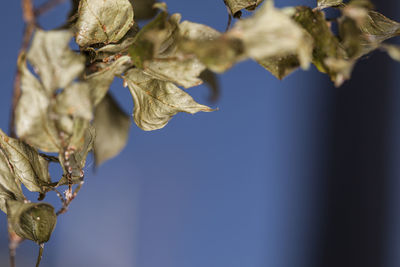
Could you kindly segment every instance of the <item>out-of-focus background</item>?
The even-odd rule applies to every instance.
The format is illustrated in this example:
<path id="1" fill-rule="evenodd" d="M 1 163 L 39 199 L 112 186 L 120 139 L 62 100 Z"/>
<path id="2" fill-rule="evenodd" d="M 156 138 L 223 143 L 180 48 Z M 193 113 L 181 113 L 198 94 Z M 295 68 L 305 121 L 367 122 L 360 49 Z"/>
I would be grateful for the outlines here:
<path id="1" fill-rule="evenodd" d="M 298 71 L 280 82 L 254 62 L 241 63 L 219 77 L 222 90 L 217 112 L 193 115 L 183 114 L 177 116 L 162 130 L 146 133 L 133 125 L 128 146 L 120 155 L 93 172 L 93 159 L 89 160 L 85 185 L 67 214 L 61 216 L 55 231 L 45 250 L 43 267 L 251 267 L 400 267 L 400 75 L 400 65 L 381 52 L 376 52 L 357 64 L 352 79 L 340 88 L 334 88 L 327 77 L 314 70 Z M 0 128 L 7 130 L 14 73 L 23 30 L 20 1 L 8 1 L 1 4 L 3 11 L 0 17 L 1 47 L 0 75 L 1 79 Z M 227 13 L 223 1 L 207 0 L 198 1 L 166 0 L 170 12 L 182 13 L 183 19 L 206 24 L 223 32 L 227 22 Z M 28 240 L 18 249 L 17 267 L 34 266 L 38 247 Z M 61 24 L 69 10 L 68 2 L 42 17 L 40 23 L 47 29 Z M 8 266 L 8 245 L 5 214 L 0 214 L 0 266 Z M 377 9 L 389 17 L 400 21 L 400 2 L 395 0 L 375 1 Z M 131 113 L 133 104 L 128 90 L 117 80 L 111 90 L 127 112 Z M 203 85 L 188 91 L 200 103 L 208 104 L 208 89 Z M 314 7 L 314 1 L 280 0 L 275 3 L 279 6 L 306 4 Z M 47 199 L 59 206 L 55 196 Z"/>

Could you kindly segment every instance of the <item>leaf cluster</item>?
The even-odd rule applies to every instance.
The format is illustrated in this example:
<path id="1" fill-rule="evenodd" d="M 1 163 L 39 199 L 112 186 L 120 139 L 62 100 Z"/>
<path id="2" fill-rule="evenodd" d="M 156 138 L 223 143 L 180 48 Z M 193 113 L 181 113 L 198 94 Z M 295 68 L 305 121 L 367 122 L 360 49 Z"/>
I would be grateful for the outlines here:
<path id="1" fill-rule="evenodd" d="M 366 0 L 354 0 L 344 3 L 340 0 L 318 0 L 316 8 L 301 6 L 280 9 L 275 7 L 272 0 L 267 0 L 251 15 L 237 21 L 232 28 L 223 33 L 205 25 L 181 20 L 181 14 L 168 14 L 166 4 L 148 0 L 72 0 L 72 9 L 67 22 L 63 28 L 47 31 L 36 26 L 29 50 L 21 52 L 18 61 L 18 70 L 21 75 L 21 95 L 15 109 L 15 127 L 18 138 L 11 138 L 0 130 L 0 209 L 8 215 L 9 231 L 23 239 L 29 239 L 41 244 L 48 241 L 57 221 L 57 215 L 65 212 L 83 184 L 84 168 L 88 153 L 93 152 L 97 166 L 117 155 L 126 144 L 132 119 L 121 108 L 109 92 L 109 88 L 115 78 L 122 79 L 132 96 L 134 103 L 132 117 L 137 126 L 146 131 L 161 129 L 179 112 L 193 113 L 214 111 L 209 107 L 198 103 L 184 90 L 206 82 L 215 88 L 215 73 L 225 72 L 239 62 L 249 59 L 254 60 L 278 78 L 283 78 L 298 68 L 307 69 L 312 63 L 321 72 L 326 73 L 338 87 L 349 78 L 354 66 L 359 59 L 376 49 L 386 50 L 393 59 L 400 60 L 400 48 L 383 42 L 400 34 L 400 24 L 373 10 L 372 4 Z M 39 201 L 50 191 L 56 191 L 62 201 L 63 207 L 56 213 L 51 205 L 42 202 L 32 203 L 22 194 L 21 183 L 30 191 L 39 193 Z M 224 0 L 230 15 L 240 19 L 243 9 L 254 10 L 263 0 Z M 50 176 L 48 168 L 50 162 L 60 165 L 64 174 L 54 181 Z M 328 20 L 324 11 L 327 7 L 340 10 L 340 17 Z M 79 51 L 73 51 L 70 47 L 71 38 L 78 44 Z M 142 29 L 137 25 L 139 20 L 149 20 Z M 332 24 L 337 24 L 339 30 L 336 35 L 332 30 Z M 56 189 L 61 186 L 68 186 L 63 194 Z"/>

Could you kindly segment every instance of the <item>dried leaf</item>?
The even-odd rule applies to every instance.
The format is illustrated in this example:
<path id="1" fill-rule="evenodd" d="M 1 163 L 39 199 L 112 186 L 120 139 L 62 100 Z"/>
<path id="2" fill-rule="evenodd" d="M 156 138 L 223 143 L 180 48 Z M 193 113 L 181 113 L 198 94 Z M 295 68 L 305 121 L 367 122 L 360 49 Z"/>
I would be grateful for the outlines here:
<path id="1" fill-rule="evenodd" d="M 52 205 L 45 203 L 27 203 L 16 201 L 9 200 L 7 203 L 7 213 L 9 225 L 12 230 L 19 236 L 25 239 L 32 240 L 38 244 L 42 244 L 48 242 L 57 222 L 57 218 Z"/>
<path id="2" fill-rule="evenodd" d="M 369 11 L 367 15 L 364 20 L 360 20 L 358 25 L 364 35 L 364 39 L 365 41 L 361 44 L 366 48 L 363 50 L 370 51 L 377 48 L 381 42 L 396 36 L 400 35 L 400 23 L 394 21 L 375 11 Z"/>
<path id="3" fill-rule="evenodd" d="M 83 181 L 84 175 L 83 169 L 86 163 L 87 155 L 93 148 L 95 137 L 95 131 L 94 127 L 90 125 L 87 121 L 81 120 L 76 120 L 74 126 L 74 133 L 72 138 L 71 138 L 69 147 L 64 155 L 59 155 L 59 159 L 63 168 L 64 174 L 58 183 L 58 185 L 77 184 Z M 67 170 L 63 166 L 68 166 Z"/>
<path id="4" fill-rule="evenodd" d="M 143 69 L 146 61 L 153 59 L 157 55 L 159 51 L 166 49 L 162 46 L 169 46 L 170 44 L 168 40 L 173 34 L 173 32 L 177 30 L 176 26 L 180 19 L 180 14 L 174 14 L 174 16 L 168 17 L 168 13 L 165 11 L 163 11 L 158 14 L 156 18 L 142 28 L 135 37 L 132 45 L 129 49 L 129 54 L 131 57 L 135 66 Z"/>
<path id="5" fill-rule="evenodd" d="M 94 151 L 95 161 L 97 166 L 119 154 L 126 144 L 129 136 L 129 131 L 131 124 L 131 119 L 119 106 L 110 94 L 107 95 L 99 104 L 96 108 L 93 125 L 96 130 L 96 135 L 94 143 Z"/>
<path id="6" fill-rule="evenodd" d="M 240 13 L 239 13 L 242 9 L 253 10 L 262 2 L 264 1 L 262 0 L 224 0 L 225 3 L 229 9 L 230 13 L 235 17 L 240 17 Z"/>
<path id="7" fill-rule="evenodd" d="M 128 31 L 134 25 L 134 14 L 132 6 L 129 0 L 114 0 L 110 1 L 98 0 L 81 0 L 78 9 L 79 16 L 75 26 L 76 30 L 76 41 L 80 47 L 84 47 L 96 44 L 102 43 L 106 44 L 118 42 Z"/>
<path id="8" fill-rule="evenodd" d="M 400 61 L 400 46 L 396 45 L 384 44 L 380 47 L 385 50 L 391 58 L 397 61 Z"/>
<path id="9" fill-rule="evenodd" d="M 317 5 L 319 9 L 323 9 L 328 7 L 332 7 L 341 6 L 343 4 L 343 0 L 317 0 Z"/>
<path id="10" fill-rule="evenodd" d="M 312 61 L 319 71 L 329 74 L 332 80 L 338 85 L 344 80 L 339 70 L 330 68 L 326 63 L 328 59 L 333 59 L 334 61 L 341 60 L 339 61 L 345 60 L 347 56 L 337 37 L 332 32 L 328 23 L 326 22 L 325 15 L 322 11 L 314 10 L 308 7 L 297 7 L 294 19 L 313 37 L 314 41 L 313 59 Z"/>
<path id="11" fill-rule="evenodd" d="M 58 152 L 61 146 L 58 139 L 58 132 L 53 121 L 49 120 L 48 115 L 49 114 L 50 100 L 45 90 L 40 83 L 30 72 L 27 68 L 24 55 L 22 55 L 19 60 L 18 66 L 21 74 L 21 87 L 22 93 L 15 111 L 15 122 L 17 135 L 23 140 L 35 147 L 46 152 Z"/>
<path id="12" fill-rule="evenodd" d="M 163 128 L 174 115 L 179 112 L 185 112 L 193 114 L 200 111 L 210 112 L 212 109 L 206 106 L 197 103 L 186 93 L 174 85 L 173 83 L 157 80 L 145 74 L 141 70 L 135 69 L 131 69 L 126 74 L 124 78 L 128 85 L 135 103 L 133 115 L 135 123 L 144 130 L 148 131 Z"/>
<path id="13" fill-rule="evenodd" d="M 56 112 L 62 115 L 67 115 L 71 116 L 75 118 L 78 117 L 83 118 L 87 120 L 93 120 L 93 104 L 91 100 L 91 89 L 88 83 L 81 82 L 79 83 L 74 83 L 66 88 L 59 94 L 57 95 L 55 109 Z"/>
<path id="14" fill-rule="evenodd" d="M 257 60 L 261 60 L 273 56 L 284 56 L 297 54 L 302 67 L 307 68 L 311 59 L 311 51 L 312 41 L 308 34 L 296 23 L 292 19 L 288 14 L 289 10 L 282 10 L 276 9 L 273 5 L 273 1 L 267 1 L 253 16 L 239 21 L 227 34 L 232 37 L 242 39 L 247 56 Z"/>
<path id="15" fill-rule="evenodd" d="M 31 47 L 27 54 L 27 58 L 32 65 L 34 66 L 37 73 L 40 77 L 42 83 L 46 91 L 50 94 L 60 88 L 64 88 L 70 84 L 73 80 L 83 72 L 85 65 L 85 57 L 73 52 L 69 47 L 69 42 L 72 37 L 72 32 L 65 30 L 45 31 L 37 29 L 34 35 Z"/>
<path id="16" fill-rule="evenodd" d="M 222 36 L 214 40 L 205 40 L 201 41 L 195 40 L 187 40 L 181 43 L 180 47 L 185 53 L 189 54 L 193 54 L 209 69 L 215 72 L 220 73 L 224 72 L 230 68 L 236 63 L 242 60 L 246 59 L 244 45 L 242 40 L 225 35 Z"/>
<path id="17" fill-rule="evenodd" d="M 269 71 L 277 78 L 281 80 L 282 79 L 300 67 L 300 63 L 297 56 L 295 55 L 288 55 L 290 56 L 278 57 L 271 57 L 261 60 L 257 61 L 259 64 Z"/>
<path id="18" fill-rule="evenodd" d="M 90 90 L 90 97 L 94 107 L 103 99 L 106 94 L 108 90 L 116 75 L 120 75 L 126 71 L 126 69 L 132 66 L 132 62 L 130 56 L 122 56 L 115 61 L 110 64 L 103 64 L 101 70 L 94 73 L 86 77 L 84 81 L 89 86 Z"/>
<path id="19" fill-rule="evenodd" d="M 6 204 L 6 200 L 13 200 L 23 202 L 25 199 L 20 185 L 20 181 L 16 178 L 4 152 L 0 148 L 0 208 L 3 212 L 7 213 Z"/>
<path id="20" fill-rule="evenodd" d="M 156 0 L 131 0 L 135 15 L 135 19 L 138 20 L 143 20 L 150 19 L 156 15 L 157 11 L 153 6 L 156 2 Z"/>
<path id="21" fill-rule="evenodd" d="M 218 38 L 210 41 L 195 41 L 191 40 L 183 42 L 181 46 L 184 51 L 193 53 L 210 69 L 216 72 L 223 72 L 239 61 L 251 58 L 259 61 L 266 60 L 271 57 L 282 57 L 296 55 L 302 67 L 306 69 L 309 65 L 311 58 L 312 39 L 291 17 L 292 9 L 281 10 L 274 8 L 273 1 L 267 1 L 264 5 L 260 7 L 254 15 L 240 21 L 229 31 Z"/>
<path id="22" fill-rule="evenodd" d="M 207 86 L 208 84 L 208 86 L 210 90 L 209 101 L 211 102 L 215 102 L 219 99 L 220 95 L 220 91 L 221 91 L 217 75 L 214 73 L 206 69 L 200 75 L 200 79 L 202 79 Z"/>
<path id="23" fill-rule="evenodd" d="M 134 39 L 139 30 L 139 29 L 136 23 L 127 33 L 118 43 L 106 45 L 94 51 L 95 56 L 92 60 L 92 62 L 98 60 L 100 60 L 104 62 L 109 62 L 115 60 L 120 56 L 122 55 L 126 55 L 130 46 L 134 43 Z"/>
<path id="24" fill-rule="evenodd" d="M 17 179 L 25 185 L 27 189 L 33 192 L 38 192 L 45 193 L 50 185 L 51 181 L 48 169 L 48 161 L 44 158 L 32 147 L 19 140 L 8 137 L 4 132 L 0 130 L 0 147 L 3 152 Z"/>
<path id="25" fill-rule="evenodd" d="M 162 50 L 158 52 L 153 60 L 147 61 L 144 65 L 144 72 L 153 77 L 160 80 L 172 82 L 183 87 L 188 88 L 199 85 L 203 82 L 199 77 L 202 71 L 206 68 L 204 64 L 200 62 L 194 54 L 188 54 L 181 50 L 178 44 L 180 39 L 182 38 L 186 40 L 195 40 L 196 42 L 207 41 L 220 37 L 220 32 L 204 25 L 185 21 L 179 24 L 177 20 L 175 24 L 171 23 L 171 24 L 174 29 L 170 31 L 173 32 L 168 42 L 169 46 L 164 46 Z"/>

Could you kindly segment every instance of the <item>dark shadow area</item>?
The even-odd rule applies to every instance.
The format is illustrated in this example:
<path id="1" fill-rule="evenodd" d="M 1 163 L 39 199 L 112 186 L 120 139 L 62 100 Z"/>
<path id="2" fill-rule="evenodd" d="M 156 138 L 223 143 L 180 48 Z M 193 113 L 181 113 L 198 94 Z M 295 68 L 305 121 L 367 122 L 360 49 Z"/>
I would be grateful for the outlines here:
<path id="1" fill-rule="evenodd" d="M 395 94 L 395 89 L 390 82 L 394 75 L 391 70 L 394 63 L 383 53 L 376 52 L 366 59 L 359 62 L 355 69 L 351 80 L 338 89 L 329 88 L 334 92 L 335 106 L 331 140 L 331 155 L 330 166 L 327 170 L 327 180 L 324 191 L 325 195 L 321 216 L 322 216 L 316 265 L 320 267 L 375 267 L 384 266 L 385 248 L 386 204 L 390 142 L 388 138 L 390 134 L 390 111 L 391 99 Z M 374 1 L 379 11 L 390 17 L 394 18 L 396 5 L 394 1 Z"/>

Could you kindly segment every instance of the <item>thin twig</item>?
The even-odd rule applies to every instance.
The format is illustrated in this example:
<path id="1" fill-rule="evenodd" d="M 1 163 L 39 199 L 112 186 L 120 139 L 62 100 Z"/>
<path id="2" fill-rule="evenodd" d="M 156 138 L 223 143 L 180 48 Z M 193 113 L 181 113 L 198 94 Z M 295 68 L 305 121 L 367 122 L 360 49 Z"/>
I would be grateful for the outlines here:
<path id="1" fill-rule="evenodd" d="M 61 192 L 60 192 L 55 188 L 50 189 L 56 193 L 56 194 L 60 199 L 63 205 L 64 205 L 64 204 L 66 201 Z"/>
<path id="2" fill-rule="evenodd" d="M 229 12 L 228 14 L 228 20 L 227 25 L 225 31 L 226 33 L 228 31 L 231 25 L 232 20 L 232 16 Z"/>
<path id="3" fill-rule="evenodd" d="M 34 13 L 36 17 L 38 17 L 49 11 L 54 8 L 58 5 L 61 4 L 67 0 L 48 0 L 48 1 L 40 6 L 36 9 L 35 9 Z"/>
<path id="4" fill-rule="evenodd" d="M 23 18 L 25 22 L 25 27 L 22 44 L 20 50 L 20 54 L 26 51 L 28 47 L 33 34 L 34 30 L 36 26 L 36 18 L 34 12 L 32 0 L 22 0 Z M 15 110 L 21 95 L 21 73 L 17 65 L 17 69 L 14 81 L 14 89 L 13 93 L 12 106 L 10 122 L 10 134 L 12 137 L 16 137 L 15 126 L 14 119 L 15 121 Z"/>
<path id="5" fill-rule="evenodd" d="M 48 155 L 43 153 L 39 153 L 40 155 L 41 156 L 46 160 L 50 162 L 54 162 L 59 163 L 59 158 L 55 156 Z"/>
<path id="6" fill-rule="evenodd" d="M 39 266 L 43 255 L 44 245 L 43 243 L 39 245 L 39 252 L 36 264 L 36 267 L 40 267 Z"/>
<path id="7" fill-rule="evenodd" d="M 63 214 L 68 211 L 69 206 L 71 203 L 76 197 L 78 193 L 82 187 L 84 183 L 84 181 L 81 181 L 74 190 L 72 194 L 69 194 L 69 190 L 64 194 L 65 196 L 65 201 L 63 201 L 63 205 L 61 209 L 58 211 L 56 213 L 57 216 Z"/>
<path id="8" fill-rule="evenodd" d="M 25 23 L 25 27 L 22 44 L 20 50 L 20 54 L 26 51 L 29 45 L 34 29 L 35 29 L 36 21 L 33 9 L 33 5 L 32 0 L 22 0 L 21 5 L 22 3 L 23 18 Z M 21 74 L 18 66 L 17 69 L 14 81 L 14 85 L 13 94 L 11 115 L 10 122 L 10 135 L 13 137 L 16 137 L 14 120 L 15 116 L 15 110 L 19 99 L 21 94 Z M 23 240 L 9 229 L 9 245 L 10 267 L 16 267 L 15 260 L 16 250 L 20 242 Z"/>
<path id="9" fill-rule="evenodd" d="M 15 257 L 16 255 L 16 250 L 19 245 L 19 244 L 24 240 L 12 231 L 11 232 L 9 227 L 8 229 L 9 233 L 9 251 L 10 263 L 10 267 L 16 267 Z"/>

